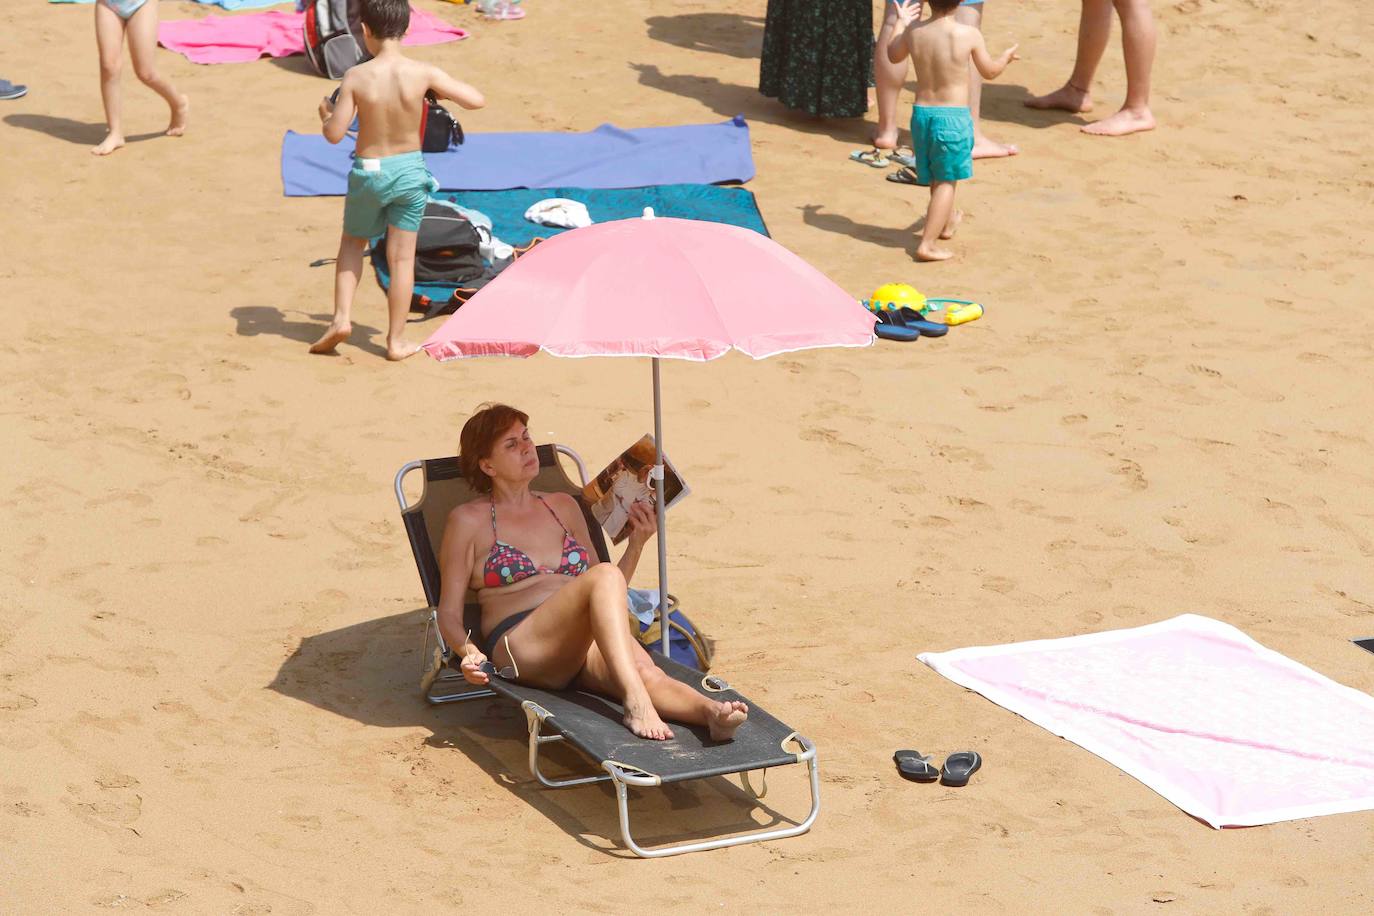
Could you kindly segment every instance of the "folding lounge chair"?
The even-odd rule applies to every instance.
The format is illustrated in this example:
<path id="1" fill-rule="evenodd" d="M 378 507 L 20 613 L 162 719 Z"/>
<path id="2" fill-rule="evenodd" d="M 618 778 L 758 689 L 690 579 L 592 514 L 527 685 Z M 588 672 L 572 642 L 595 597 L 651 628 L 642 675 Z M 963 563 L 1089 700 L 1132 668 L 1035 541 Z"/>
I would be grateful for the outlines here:
<path id="1" fill-rule="evenodd" d="M 420 686 L 431 705 L 494 696 L 519 704 L 526 714 L 529 736 L 528 760 L 531 772 L 544 786 L 556 788 L 611 781 L 616 791 L 621 831 L 626 846 L 640 857 L 655 857 L 795 836 L 808 830 L 819 813 L 819 782 L 816 749 L 811 742 L 730 688 L 725 682 L 651 652 L 654 662 L 668 675 L 717 700 L 745 699 L 751 712 L 731 742 L 711 742 L 705 728 L 673 722 L 674 739 L 662 742 L 636 738 L 622 725 L 622 707 L 607 698 L 577 690 L 547 691 L 492 677 L 487 688 L 468 684 L 456 668 L 459 660 L 445 643 L 436 623 L 441 581 L 436 553 L 452 508 L 477 496 L 461 476 L 457 457 L 409 462 L 396 473 L 395 490 L 429 607 L 423 653 L 426 667 Z M 635 842 L 630 829 L 627 786 L 646 787 L 737 773 L 746 791 L 756 799 L 766 794 L 766 768 L 798 763 L 807 764 L 812 804 L 807 818 L 793 826 L 645 850 Z M 581 489 L 566 475 L 558 455 L 569 456 L 585 484 L 586 468 L 577 453 L 562 445 L 539 445 L 540 472 L 531 487 L 540 491 L 572 493 L 582 507 L 595 550 L 603 561 L 610 560 L 601 528 L 580 498 Z M 541 746 L 561 740 L 574 747 L 606 773 L 558 780 L 541 773 L 538 760 Z M 414 504 L 408 504 L 402 487 L 405 476 L 415 469 L 423 472 L 424 492 Z M 469 592 L 464 625 L 478 633 L 480 610 Z M 759 790 L 755 790 L 748 773 L 765 770 Z"/>

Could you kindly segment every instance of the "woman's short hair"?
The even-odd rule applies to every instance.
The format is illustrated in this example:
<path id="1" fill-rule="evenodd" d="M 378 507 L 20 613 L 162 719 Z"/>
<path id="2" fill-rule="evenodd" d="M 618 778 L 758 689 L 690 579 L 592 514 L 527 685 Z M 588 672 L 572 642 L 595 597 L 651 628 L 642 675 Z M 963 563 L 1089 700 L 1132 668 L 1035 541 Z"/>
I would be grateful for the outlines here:
<path id="1" fill-rule="evenodd" d="M 508 405 L 496 403 L 486 403 L 479 406 L 476 412 L 465 423 L 461 432 L 459 447 L 460 471 L 471 487 L 478 493 L 489 494 L 492 490 L 492 480 L 480 467 L 480 462 L 490 457 L 498 441 L 515 423 L 528 424 L 528 414 Z"/>

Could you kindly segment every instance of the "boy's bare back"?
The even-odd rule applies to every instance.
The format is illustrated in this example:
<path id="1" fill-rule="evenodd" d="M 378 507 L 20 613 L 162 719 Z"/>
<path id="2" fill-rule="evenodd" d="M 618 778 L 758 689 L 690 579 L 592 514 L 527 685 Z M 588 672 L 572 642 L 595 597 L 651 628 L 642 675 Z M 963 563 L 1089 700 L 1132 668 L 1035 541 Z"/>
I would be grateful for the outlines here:
<path id="1" fill-rule="evenodd" d="M 921 22 L 915 21 L 915 10 L 909 0 L 899 7 L 899 19 L 905 28 L 897 37 L 903 41 L 905 53 L 897 56 L 895 48 L 889 50 L 889 59 L 899 63 L 901 57 L 910 56 L 917 79 L 916 104 L 920 106 L 942 107 L 948 106 L 967 107 L 970 99 L 970 62 L 986 79 L 995 79 L 1015 57 L 1016 45 L 997 58 L 993 58 L 987 50 L 982 33 L 978 28 L 956 22 L 951 14 L 937 14 L 931 19 Z"/>
<path id="2" fill-rule="evenodd" d="M 387 47 L 373 59 L 350 68 L 345 75 L 337 102 L 325 126 L 325 135 L 334 142 L 331 132 L 343 133 L 356 112 L 359 122 L 356 155 L 367 158 L 381 158 L 420 150 L 420 130 L 425 94 L 431 90 L 441 99 L 451 100 L 468 109 L 481 108 L 485 103 L 482 94 L 473 87 L 450 76 L 438 67 L 408 58 L 396 48 Z"/>

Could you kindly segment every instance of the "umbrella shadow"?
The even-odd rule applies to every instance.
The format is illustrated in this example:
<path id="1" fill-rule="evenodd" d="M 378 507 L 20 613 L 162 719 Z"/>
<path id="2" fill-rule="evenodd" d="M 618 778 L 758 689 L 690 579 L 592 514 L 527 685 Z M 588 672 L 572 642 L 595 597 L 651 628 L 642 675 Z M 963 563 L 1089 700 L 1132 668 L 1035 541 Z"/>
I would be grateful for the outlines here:
<path id="1" fill-rule="evenodd" d="M 548 791 L 528 774 L 528 734 L 524 714 L 508 701 L 486 698 L 431 707 L 418 693 L 426 608 L 371 620 L 303 638 L 295 651 L 283 662 L 268 689 L 359 723 L 380 728 L 425 728 L 432 734 L 423 741 L 427 748 L 459 750 L 495 783 L 531 806 L 582 845 L 613 856 L 634 858 L 621 845 L 614 791 L 607 782 L 564 792 Z M 642 843 L 681 842 L 701 837 L 700 830 L 682 831 L 680 815 L 690 814 L 691 820 L 715 833 L 750 831 L 794 823 L 722 778 L 667 785 L 653 791 L 657 802 L 632 812 Z M 594 774 L 595 765 L 570 748 L 558 745 L 541 752 L 541 766 L 552 779 Z"/>
<path id="2" fill-rule="evenodd" d="M 859 240 L 913 253 L 915 248 L 915 234 L 924 225 L 924 218 L 919 219 L 904 229 L 888 226 L 881 226 L 858 222 L 842 214 L 822 212 L 823 205 L 809 204 L 801 207 L 803 221 L 806 225 Z"/>
<path id="3" fill-rule="evenodd" d="M 764 17 L 733 13 L 703 12 L 668 16 L 653 16 L 646 19 L 648 38 L 693 51 L 721 54 L 743 59 L 758 59 L 761 53 Z"/>
<path id="4" fill-rule="evenodd" d="M 303 343 L 314 343 L 321 335 L 332 316 L 325 314 L 295 313 L 309 320 L 292 320 L 285 311 L 270 306 L 241 306 L 231 310 L 230 315 L 236 322 L 236 333 L 242 336 L 272 335 Z M 382 330 L 353 321 L 353 334 L 343 346 L 352 345 L 370 354 L 386 357 L 387 350 L 373 339 L 383 334 Z M 336 352 L 332 356 L 340 355 Z"/>
<path id="5" fill-rule="evenodd" d="M 867 143 L 872 130 L 872 124 L 862 117 L 829 119 L 793 111 L 775 100 L 763 96 L 757 88 L 725 82 L 712 76 L 699 76 L 687 74 L 664 74 L 656 64 L 629 63 L 630 68 L 636 71 L 641 85 L 672 94 L 696 100 L 724 119 L 741 114 L 749 121 L 778 125 L 803 133 L 826 136 L 855 143 Z"/>
<path id="6" fill-rule="evenodd" d="M 28 113 L 18 113 L 5 116 L 4 122 L 13 127 L 36 131 L 61 140 L 76 144 L 94 146 L 100 143 L 106 136 L 108 129 L 105 122 L 87 122 L 51 115 Z M 163 131 L 152 132 L 125 136 L 126 144 L 146 141 L 165 136 Z"/>

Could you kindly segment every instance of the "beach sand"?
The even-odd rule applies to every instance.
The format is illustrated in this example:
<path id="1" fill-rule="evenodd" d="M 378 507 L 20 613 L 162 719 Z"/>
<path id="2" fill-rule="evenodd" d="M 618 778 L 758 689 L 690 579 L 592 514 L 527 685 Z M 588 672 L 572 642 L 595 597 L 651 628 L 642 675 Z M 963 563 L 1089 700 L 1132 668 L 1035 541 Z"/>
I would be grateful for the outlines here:
<path id="1" fill-rule="evenodd" d="M 910 262 L 925 195 L 848 161 L 873 121 L 824 122 L 789 113 L 755 92 L 764 0 L 599 4 L 530 0 L 525 21 L 486 25 L 468 7 L 418 0 L 474 37 L 414 52 L 479 85 L 491 104 L 462 118 L 466 130 L 570 130 L 750 119 L 758 173 L 753 189 L 774 237 L 859 297 L 887 280 L 984 302 L 987 316 L 935 342 L 664 366 L 665 445 L 694 492 L 670 515 L 671 588 L 717 643 L 717 668 L 749 696 L 817 742 L 822 766 L 822 815 L 806 836 L 650 863 L 623 851 L 608 789 L 540 790 L 526 771 L 523 716 L 483 702 L 431 710 L 417 697 L 423 600 L 390 486 L 402 462 L 454 452 L 461 421 L 483 399 L 523 405 L 537 439 L 571 443 L 597 467 L 651 426 L 650 371 L 646 360 L 383 361 L 383 295 L 364 278 L 352 341 L 330 359 L 305 354 L 330 312 L 331 268 L 308 266 L 336 252 L 341 198 L 283 199 L 277 157 L 283 130 L 317 130 L 315 106 L 329 87 L 299 58 L 203 68 L 161 51 L 156 62 L 194 102 L 188 135 L 165 140 L 166 106 L 124 71 L 128 147 L 102 162 L 86 153 L 103 135 L 90 9 L 24 1 L 0 10 L 4 77 L 31 86 L 27 99 L 0 103 L 0 294 L 8 320 L 0 354 L 4 493 L 0 557 L 0 911 L 26 914 L 121 909 L 190 913 L 783 911 L 1368 912 L 1374 815 L 1362 813 L 1214 832 L 1103 760 L 942 679 L 916 661 L 917 652 L 1107 630 L 1194 612 L 1235 624 L 1263 643 L 1356 689 L 1374 691 L 1374 659 L 1346 641 L 1374 634 L 1374 477 L 1369 425 L 1374 363 L 1370 52 L 1374 23 L 1362 3 L 1158 2 L 1157 132 L 1117 141 L 1081 136 L 1078 117 L 1024 110 L 1021 100 L 1060 85 L 1074 52 L 1075 3 L 992 1 L 985 28 L 994 51 L 1017 39 L 1024 58 L 985 94 L 989 133 L 1024 150 L 1019 159 L 979 165 L 957 201 L 969 213 L 948 264 Z M 763 808 L 721 779 L 635 796 L 638 836 L 657 843 L 804 814 L 803 771 L 775 770 Z M 889 759 L 895 748 L 981 751 L 986 764 L 965 790 L 903 782 Z M 1102 114 L 1125 92 L 1115 40 L 1095 86 Z M 164 20 L 206 14 L 190 3 L 166 2 Z"/>

